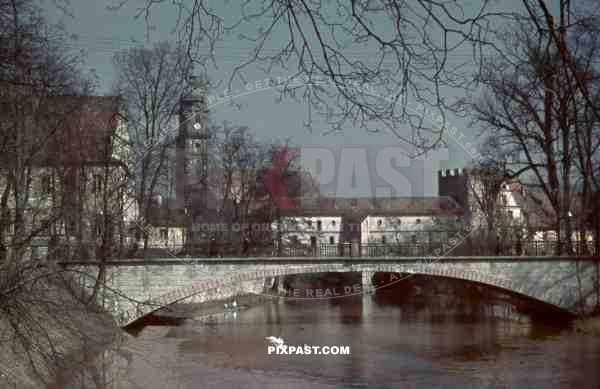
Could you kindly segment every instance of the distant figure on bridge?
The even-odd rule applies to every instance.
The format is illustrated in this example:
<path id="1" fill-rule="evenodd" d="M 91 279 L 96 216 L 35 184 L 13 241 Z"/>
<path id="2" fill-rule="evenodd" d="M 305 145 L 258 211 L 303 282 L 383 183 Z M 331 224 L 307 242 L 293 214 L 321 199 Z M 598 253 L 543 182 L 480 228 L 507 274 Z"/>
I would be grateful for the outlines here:
<path id="1" fill-rule="evenodd" d="M 247 237 L 243 239 L 242 246 L 242 255 L 247 256 L 249 255 L 250 245 L 250 243 Z"/>
<path id="2" fill-rule="evenodd" d="M 210 239 L 209 246 L 209 257 L 216 257 L 218 254 L 217 242 L 215 237 L 213 237 Z"/>

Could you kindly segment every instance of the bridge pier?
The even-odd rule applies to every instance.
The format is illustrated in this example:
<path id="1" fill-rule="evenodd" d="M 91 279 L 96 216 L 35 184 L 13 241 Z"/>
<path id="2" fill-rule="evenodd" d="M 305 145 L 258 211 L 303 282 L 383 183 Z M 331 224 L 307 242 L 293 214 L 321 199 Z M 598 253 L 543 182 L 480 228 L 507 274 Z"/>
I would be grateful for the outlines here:
<path id="1" fill-rule="evenodd" d="M 362 271 L 362 288 L 363 292 L 373 292 L 375 288 L 375 287 L 372 282 L 375 272 L 371 271 Z"/>
<path id="2" fill-rule="evenodd" d="M 279 277 L 266 277 L 264 281 L 263 293 L 267 293 L 271 292 L 275 289 L 278 289 L 279 285 Z"/>
<path id="3" fill-rule="evenodd" d="M 285 288 L 284 283 L 283 281 L 284 277 L 278 276 L 274 278 L 276 278 L 274 290 L 276 291 L 278 296 L 285 296 L 287 295 L 287 291 Z"/>

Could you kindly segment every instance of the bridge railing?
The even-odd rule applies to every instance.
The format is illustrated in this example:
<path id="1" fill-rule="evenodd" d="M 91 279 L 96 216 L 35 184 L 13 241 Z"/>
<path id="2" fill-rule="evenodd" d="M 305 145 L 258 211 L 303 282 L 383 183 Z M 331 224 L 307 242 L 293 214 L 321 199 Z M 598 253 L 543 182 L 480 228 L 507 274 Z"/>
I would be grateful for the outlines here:
<path id="1" fill-rule="evenodd" d="M 58 258 L 63 261 L 74 260 L 125 259 L 137 260 L 159 258 L 182 258 L 188 255 L 195 257 L 238 257 L 242 256 L 255 257 L 376 257 L 395 256 L 399 257 L 458 256 L 553 256 L 558 254 L 558 241 L 512 241 L 484 242 L 472 241 L 454 242 L 394 243 L 388 244 L 351 242 L 331 244 L 327 243 L 312 245 L 283 246 L 279 248 L 268 242 L 253 247 L 242 247 L 238 245 L 212 244 L 198 244 L 185 246 L 157 247 L 151 247 L 144 249 L 128 249 L 118 248 L 103 251 L 95 250 L 93 246 L 86 248 L 79 247 L 75 250 L 65 248 L 65 252 L 70 254 Z M 599 251 L 593 243 L 582 244 L 574 242 L 569 253 L 563 249 L 563 255 L 584 256 L 599 256 Z M 79 252 L 86 252 L 85 258 L 77 256 Z"/>

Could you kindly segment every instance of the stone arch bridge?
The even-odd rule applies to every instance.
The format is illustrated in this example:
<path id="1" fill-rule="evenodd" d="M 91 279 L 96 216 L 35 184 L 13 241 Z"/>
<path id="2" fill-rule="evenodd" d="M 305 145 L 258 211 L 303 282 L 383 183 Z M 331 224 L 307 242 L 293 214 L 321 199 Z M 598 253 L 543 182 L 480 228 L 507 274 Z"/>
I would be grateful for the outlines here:
<path id="1" fill-rule="evenodd" d="M 114 316 L 119 325 L 125 327 L 133 324 L 152 312 L 174 303 L 189 302 L 206 302 L 227 299 L 241 294 L 262 293 L 278 278 L 293 275 L 330 272 L 362 272 L 362 284 L 349 286 L 322 296 L 314 295 L 313 298 L 336 298 L 371 291 L 377 286 L 371 285 L 373 273 L 382 272 L 416 274 L 458 279 L 485 285 L 535 300 L 552 308 L 575 314 L 585 313 L 594 308 L 598 298 L 599 258 L 537 257 L 449 257 L 432 263 L 414 258 L 393 257 L 367 258 L 330 257 L 326 258 L 289 257 L 285 258 L 241 258 L 155 259 L 147 262 L 127 260 L 105 262 L 106 276 L 104 293 L 99 293 L 105 306 Z M 73 272 L 73 277 L 86 289 L 90 289 L 98 273 L 98 263 L 88 262 L 71 262 L 60 264 Z M 292 298 L 311 298 L 304 296 L 300 297 L 285 290 L 285 296 Z"/>

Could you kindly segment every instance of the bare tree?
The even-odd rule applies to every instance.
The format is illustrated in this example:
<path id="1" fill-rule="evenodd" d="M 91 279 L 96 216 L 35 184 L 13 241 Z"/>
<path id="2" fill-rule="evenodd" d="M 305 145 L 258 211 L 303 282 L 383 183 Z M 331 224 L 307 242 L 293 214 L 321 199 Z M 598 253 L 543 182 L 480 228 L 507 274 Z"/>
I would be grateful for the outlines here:
<path id="1" fill-rule="evenodd" d="M 270 225 L 274 216 L 273 211 L 274 205 L 262 186 L 260 181 L 278 148 L 285 147 L 285 143 L 279 142 L 268 143 L 258 141 L 252 131 L 246 127 L 232 127 L 227 122 L 212 130 L 211 163 L 212 167 L 208 182 L 208 188 L 215 196 L 219 204 L 214 205 L 217 209 L 219 222 L 227 224 L 235 223 L 241 226 L 262 225 Z M 227 234 L 220 234 L 222 238 L 227 235 L 227 243 L 242 248 L 249 246 L 254 247 L 257 242 L 271 242 L 271 233 L 270 228 L 259 229 L 250 228 L 233 232 L 230 228 Z"/>
<path id="2" fill-rule="evenodd" d="M 136 180 L 135 199 L 140 217 L 147 218 L 155 196 L 164 193 L 164 189 L 169 186 L 168 159 L 175 159 L 173 153 L 176 133 L 172 124 L 178 121 L 180 97 L 185 93 L 191 68 L 190 62 L 181 50 L 167 42 L 157 44 L 150 49 L 141 47 L 130 49 L 116 55 L 114 61 L 118 77 L 116 89 L 122 98 L 123 107 L 130 129 L 133 147 L 137 152 L 135 171 Z M 148 238 L 144 233 L 144 251 L 148 245 Z M 138 229 L 136 233 L 136 241 L 141 238 L 142 232 Z"/>
<path id="3" fill-rule="evenodd" d="M 485 215 L 484 223 L 486 227 L 485 234 L 482 238 L 493 247 L 498 247 L 498 229 L 503 229 L 507 227 L 505 223 L 500 223 L 506 219 L 501 216 L 502 201 L 501 196 L 502 186 L 510 180 L 508 174 L 503 167 L 504 161 L 501 160 L 497 162 L 487 162 L 484 167 L 476 166 L 469 170 L 468 188 L 470 193 L 474 200 L 474 211 L 481 214 L 476 218 L 480 219 Z"/>
<path id="4" fill-rule="evenodd" d="M 573 190 L 575 174 L 574 160 L 577 152 L 577 141 L 581 138 L 577 130 L 575 108 L 585 106 L 576 104 L 575 101 L 584 99 L 578 86 L 581 75 L 590 71 L 589 64 L 585 63 L 586 51 L 575 38 L 569 45 L 582 59 L 577 66 L 577 73 L 572 73 L 570 67 L 564 66 L 559 51 L 553 43 L 554 36 L 545 29 L 535 29 L 537 19 L 523 21 L 515 34 L 506 34 L 504 55 L 490 60 L 480 78 L 485 87 L 483 98 L 475 98 L 465 105 L 477 124 L 484 126 L 483 130 L 488 132 L 488 138 L 507 159 L 507 168 L 513 177 L 520 177 L 522 181 L 540 190 L 549 201 L 555 230 L 559 238 L 558 251 L 571 252 Z M 567 247 L 561 248 L 563 242 Z"/>
<path id="5" fill-rule="evenodd" d="M 22 356 L 33 372 L 46 379 L 50 369 L 57 367 L 67 348 L 56 337 L 57 333 L 77 334 L 78 326 L 72 319 L 77 309 L 83 307 L 63 286 L 65 271 L 52 261 L 44 261 L 43 255 L 36 253 L 35 247 L 52 246 L 46 238 L 60 235 L 65 238 L 65 224 L 74 217 L 69 180 L 80 171 L 80 157 L 91 148 L 75 148 L 81 138 L 65 136 L 74 128 L 74 120 L 89 106 L 90 80 L 79 71 L 79 58 L 68 53 L 65 48 L 65 35 L 63 31 L 47 24 L 32 0 L 1 0 L 0 5 L 0 250 L 0 325 L 3 336 L 0 356 L 4 363 L 8 350 L 15 353 L 12 357 L 18 360 Z"/>
<path id="6" fill-rule="evenodd" d="M 229 81 L 230 91 L 234 81 L 247 82 L 247 71 L 252 66 L 257 66 L 269 72 L 281 70 L 291 77 L 299 77 L 303 85 L 286 85 L 281 96 L 305 99 L 308 111 L 306 125 L 310 130 L 313 116 L 320 115 L 330 123 L 333 131 L 340 131 L 349 124 L 366 126 L 375 121 L 382 128 L 397 136 L 399 140 L 415 146 L 418 154 L 442 143 L 443 126 L 449 101 L 445 98 L 445 88 L 471 87 L 472 79 L 463 65 L 479 61 L 487 48 L 494 49 L 495 23 L 500 17 L 515 17 L 512 11 L 502 12 L 495 9 L 489 1 L 483 1 L 479 8 L 459 2 L 440 2 L 428 0 L 412 3 L 401 0 L 330 2 L 318 0 L 300 0 L 246 1 L 240 5 L 238 15 L 229 9 L 227 14 L 217 14 L 205 0 L 196 1 L 190 5 L 184 3 L 152 0 L 145 2 L 136 16 L 145 20 L 148 26 L 158 6 L 172 5 L 179 15 L 175 27 L 179 39 L 196 63 L 206 67 L 209 60 L 216 63 L 215 46 L 220 39 L 234 35 L 248 43 L 248 57 L 234 68 Z M 428 113 L 435 112 L 432 121 L 425 118 L 425 113 L 407 109 L 409 100 L 429 105 Z M 409 133 L 403 131 L 408 123 L 413 130 Z M 125 1 L 117 4 L 114 9 L 121 9 Z"/>

